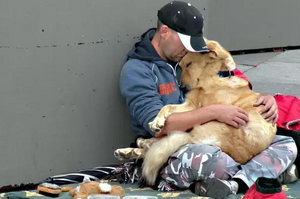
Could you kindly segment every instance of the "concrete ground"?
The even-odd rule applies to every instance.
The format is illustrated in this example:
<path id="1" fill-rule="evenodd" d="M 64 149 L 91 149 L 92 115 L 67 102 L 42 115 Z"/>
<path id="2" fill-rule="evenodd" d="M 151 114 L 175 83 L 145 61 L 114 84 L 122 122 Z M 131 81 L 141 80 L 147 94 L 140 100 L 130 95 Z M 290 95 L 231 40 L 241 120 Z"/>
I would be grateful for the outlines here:
<path id="1" fill-rule="evenodd" d="M 289 50 L 291 51 L 279 52 L 263 53 L 253 54 L 237 55 L 233 56 L 238 68 L 247 75 L 249 79 L 253 86 L 253 90 L 257 92 L 275 95 L 273 94 L 279 93 L 287 95 L 292 95 L 296 96 L 300 98 L 300 50 Z"/>

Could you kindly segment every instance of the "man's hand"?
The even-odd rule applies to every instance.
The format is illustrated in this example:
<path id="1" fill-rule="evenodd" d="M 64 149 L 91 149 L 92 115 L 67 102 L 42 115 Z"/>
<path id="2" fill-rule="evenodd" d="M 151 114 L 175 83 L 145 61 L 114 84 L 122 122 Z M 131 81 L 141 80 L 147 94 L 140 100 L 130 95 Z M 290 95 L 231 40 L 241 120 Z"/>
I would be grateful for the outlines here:
<path id="1" fill-rule="evenodd" d="M 253 105 L 253 106 L 257 107 L 261 105 L 263 105 L 263 106 L 260 112 L 262 116 L 267 120 L 265 121 L 272 122 L 274 126 L 275 125 L 277 121 L 278 117 L 278 108 L 274 97 L 270 95 L 260 95 L 258 99 Z"/>
<path id="2" fill-rule="evenodd" d="M 211 106 L 212 110 L 216 115 L 216 120 L 218 120 L 218 121 L 229 125 L 233 127 L 238 128 L 245 126 L 249 121 L 249 120 L 247 112 L 240 108 L 235 106 L 229 105 L 213 105 Z"/>

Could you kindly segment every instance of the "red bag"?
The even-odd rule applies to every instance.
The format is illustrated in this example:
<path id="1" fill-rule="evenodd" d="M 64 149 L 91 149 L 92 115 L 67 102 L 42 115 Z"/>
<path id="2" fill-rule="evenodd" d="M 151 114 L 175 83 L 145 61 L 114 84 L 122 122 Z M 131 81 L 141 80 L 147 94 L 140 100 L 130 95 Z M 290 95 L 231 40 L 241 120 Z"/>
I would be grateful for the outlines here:
<path id="1" fill-rule="evenodd" d="M 284 95 L 278 94 L 274 96 L 274 97 L 277 103 L 278 109 L 278 117 L 277 126 L 288 129 L 298 131 L 300 131 L 300 99 L 295 96 L 289 95 Z"/>

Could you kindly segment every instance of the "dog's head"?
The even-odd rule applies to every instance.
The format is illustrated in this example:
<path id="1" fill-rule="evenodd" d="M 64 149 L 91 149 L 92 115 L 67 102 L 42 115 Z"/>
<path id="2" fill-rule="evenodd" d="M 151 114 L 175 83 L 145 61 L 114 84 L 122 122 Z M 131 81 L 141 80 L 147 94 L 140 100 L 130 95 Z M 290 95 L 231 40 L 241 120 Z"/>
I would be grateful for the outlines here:
<path id="1" fill-rule="evenodd" d="M 209 53 L 194 53 L 190 52 L 185 55 L 179 64 L 182 70 L 181 82 L 190 88 L 198 87 L 200 82 L 204 80 L 204 78 L 209 78 L 214 76 L 218 76 L 218 71 L 231 71 L 235 69 L 235 63 L 229 52 L 222 47 L 218 42 L 210 40 L 206 40 L 206 43 L 210 51 Z"/>

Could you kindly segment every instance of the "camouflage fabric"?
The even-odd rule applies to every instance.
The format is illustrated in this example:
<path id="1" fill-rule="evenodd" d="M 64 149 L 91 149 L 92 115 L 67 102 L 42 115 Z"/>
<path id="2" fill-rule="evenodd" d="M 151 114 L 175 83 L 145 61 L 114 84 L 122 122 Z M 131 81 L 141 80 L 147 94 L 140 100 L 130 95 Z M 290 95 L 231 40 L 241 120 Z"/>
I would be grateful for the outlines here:
<path id="1" fill-rule="evenodd" d="M 182 147 L 169 158 L 167 166 L 164 167 L 161 172 L 161 177 L 169 183 L 174 185 L 179 188 L 183 189 L 187 188 L 196 181 L 200 181 L 209 178 L 217 178 L 227 180 L 233 177 L 241 179 L 250 187 L 255 182 L 258 177 L 276 178 L 284 171 L 295 161 L 297 153 L 297 148 L 294 141 L 291 137 L 281 136 L 277 135 L 271 145 L 265 150 L 251 159 L 250 161 L 243 165 L 236 162 L 229 156 L 223 152 L 218 147 L 214 146 L 193 144 L 189 144 Z"/>

